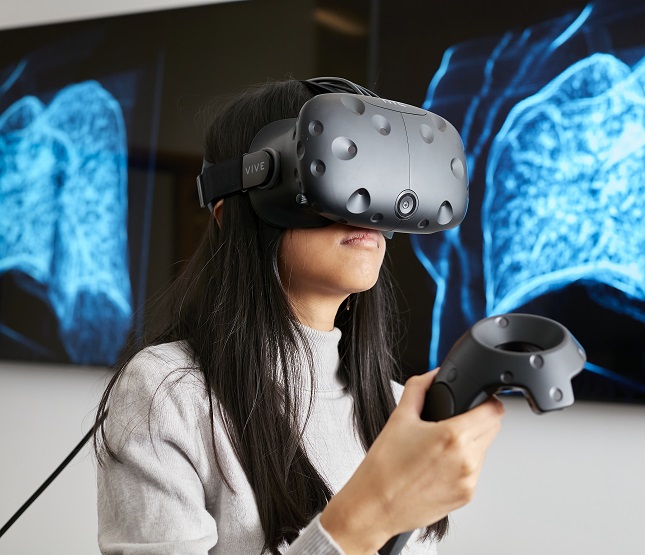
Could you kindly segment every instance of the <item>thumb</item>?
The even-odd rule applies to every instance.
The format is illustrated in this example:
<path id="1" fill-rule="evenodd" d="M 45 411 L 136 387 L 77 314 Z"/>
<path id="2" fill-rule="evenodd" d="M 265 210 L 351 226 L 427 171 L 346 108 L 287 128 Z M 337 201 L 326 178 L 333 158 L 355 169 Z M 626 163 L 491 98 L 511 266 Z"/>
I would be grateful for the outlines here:
<path id="1" fill-rule="evenodd" d="M 422 375 L 414 376 L 407 380 L 405 386 L 401 399 L 397 409 L 407 412 L 413 412 L 416 416 L 420 416 L 425 400 L 426 394 L 436 375 L 439 369 L 438 368 Z"/>

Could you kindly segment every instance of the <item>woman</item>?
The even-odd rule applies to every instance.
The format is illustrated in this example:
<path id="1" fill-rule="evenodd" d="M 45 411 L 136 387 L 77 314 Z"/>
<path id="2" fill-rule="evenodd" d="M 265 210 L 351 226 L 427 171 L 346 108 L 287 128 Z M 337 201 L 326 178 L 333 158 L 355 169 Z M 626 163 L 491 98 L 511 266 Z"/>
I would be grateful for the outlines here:
<path id="1" fill-rule="evenodd" d="M 234 195 L 214 205 L 214 216 L 198 249 L 166 297 L 166 318 L 148 346 L 123 365 L 108 387 L 100 405 L 97 422 L 109 413 L 97 430 L 99 461 L 99 541 L 103 553 L 340 554 L 373 554 L 395 534 L 427 526 L 425 540 L 410 541 L 411 553 L 432 553 L 447 528 L 446 514 L 470 500 L 487 449 L 498 430 L 503 409 L 498 400 L 491 400 L 468 413 L 440 423 L 425 423 L 418 417 L 434 372 L 410 379 L 404 389 L 392 380 L 397 373 L 391 287 L 383 262 L 386 245 L 381 233 L 335 223 L 323 228 L 281 230 L 258 219 L 245 195 Z M 250 89 L 220 112 L 206 132 L 206 159 L 213 163 L 238 157 L 247 151 L 255 133 L 271 121 L 295 117 L 313 93 L 302 81 L 269 83 Z"/>

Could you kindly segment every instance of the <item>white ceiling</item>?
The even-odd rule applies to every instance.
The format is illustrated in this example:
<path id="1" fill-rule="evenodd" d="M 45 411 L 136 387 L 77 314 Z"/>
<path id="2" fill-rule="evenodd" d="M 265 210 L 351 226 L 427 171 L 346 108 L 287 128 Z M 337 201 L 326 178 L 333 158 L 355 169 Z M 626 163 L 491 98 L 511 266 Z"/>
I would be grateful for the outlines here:
<path id="1" fill-rule="evenodd" d="M 4 29 L 37 25 L 134 13 L 209 4 L 213 4 L 241 0 L 0 0 L 0 30 Z"/>

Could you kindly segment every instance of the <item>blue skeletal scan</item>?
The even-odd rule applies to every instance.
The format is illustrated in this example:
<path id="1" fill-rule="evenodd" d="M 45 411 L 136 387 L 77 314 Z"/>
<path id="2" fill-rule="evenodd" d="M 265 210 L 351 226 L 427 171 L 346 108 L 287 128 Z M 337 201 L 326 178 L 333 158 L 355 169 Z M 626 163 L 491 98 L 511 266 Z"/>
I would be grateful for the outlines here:
<path id="1" fill-rule="evenodd" d="M 35 96 L 24 96 L 9 106 L 0 116 L 0 273 L 18 275 L 25 289 L 40 289 L 57 320 L 59 338 L 71 363 L 108 364 L 116 359 L 131 329 L 132 305 L 128 258 L 127 213 L 128 208 L 126 131 L 120 106 L 113 96 L 95 80 L 70 85 L 58 91 L 47 104 Z M 13 341 L 29 343 L 29 339 L 10 329 L 3 322 L 3 333 L 13 335 Z"/>
<path id="2" fill-rule="evenodd" d="M 645 4 L 638 0 L 592 2 L 579 12 L 489 39 L 479 39 L 450 48 L 430 84 L 424 106 L 452 121 L 461 133 L 467 155 L 470 183 L 470 209 L 461 227 L 446 233 L 411 237 L 413 249 L 437 286 L 433 308 L 429 366 L 436 366 L 456 339 L 479 318 L 517 310 L 538 298 L 577 283 L 595 302 L 638 323 L 645 323 L 645 130 Z M 645 392 L 645 381 L 629 384 Z"/>
<path id="3" fill-rule="evenodd" d="M 507 312 L 527 303 L 543 293 L 581 279 L 610 286 L 622 294 L 617 296 L 604 290 L 596 295 L 598 301 L 645 322 L 645 240 L 643 218 L 645 190 L 645 59 L 631 68 L 612 55 L 598 53 L 576 62 L 540 91 L 517 104 L 511 111 L 491 147 L 486 171 L 486 190 L 482 211 L 487 313 Z"/>

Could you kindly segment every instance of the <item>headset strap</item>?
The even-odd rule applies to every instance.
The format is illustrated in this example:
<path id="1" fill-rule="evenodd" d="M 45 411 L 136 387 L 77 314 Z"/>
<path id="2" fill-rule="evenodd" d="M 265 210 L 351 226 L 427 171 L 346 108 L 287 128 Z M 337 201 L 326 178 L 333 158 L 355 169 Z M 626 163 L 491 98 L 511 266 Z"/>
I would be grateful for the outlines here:
<path id="1" fill-rule="evenodd" d="M 203 160 L 202 172 L 197 178 L 197 189 L 201 207 L 209 206 L 216 201 L 247 190 L 252 187 L 266 185 L 273 177 L 273 171 L 277 164 L 278 153 L 272 149 L 265 149 L 239 157 L 214 164 Z"/>

